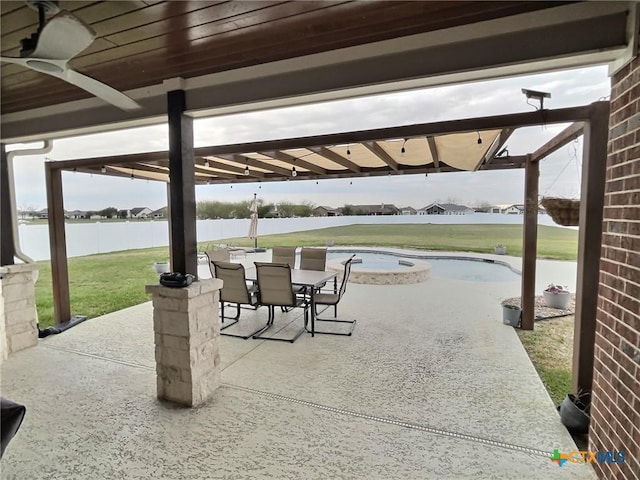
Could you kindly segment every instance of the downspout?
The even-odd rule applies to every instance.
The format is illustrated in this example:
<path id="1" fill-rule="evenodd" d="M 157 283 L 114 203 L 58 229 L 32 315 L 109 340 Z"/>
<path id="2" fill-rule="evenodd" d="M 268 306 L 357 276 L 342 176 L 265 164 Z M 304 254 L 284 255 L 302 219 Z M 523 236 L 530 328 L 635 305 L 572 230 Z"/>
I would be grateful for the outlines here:
<path id="1" fill-rule="evenodd" d="M 10 203 L 11 213 L 12 231 L 14 242 L 14 255 L 19 259 L 25 263 L 34 263 L 34 260 L 21 251 L 20 246 L 18 226 L 14 176 L 13 167 L 13 158 L 17 156 L 44 154 L 51 152 L 53 145 L 53 141 L 47 138 L 44 142 L 43 147 L 39 148 L 19 150 L 14 150 L 7 153 L 7 165 Z"/>

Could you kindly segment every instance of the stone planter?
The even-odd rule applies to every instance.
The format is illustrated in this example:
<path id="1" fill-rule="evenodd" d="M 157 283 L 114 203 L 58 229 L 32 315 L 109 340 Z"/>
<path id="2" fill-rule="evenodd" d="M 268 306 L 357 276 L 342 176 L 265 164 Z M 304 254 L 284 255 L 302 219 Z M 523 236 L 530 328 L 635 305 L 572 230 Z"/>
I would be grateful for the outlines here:
<path id="1" fill-rule="evenodd" d="M 521 308 L 517 306 L 511 305 L 503 305 L 503 324 L 512 326 L 513 327 L 518 327 L 520 323 L 521 315 Z"/>
<path id="2" fill-rule="evenodd" d="M 568 291 L 564 291 L 555 293 L 543 291 L 543 296 L 546 306 L 553 308 L 565 310 L 567 309 L 571 298 L 571 293 Z"/>

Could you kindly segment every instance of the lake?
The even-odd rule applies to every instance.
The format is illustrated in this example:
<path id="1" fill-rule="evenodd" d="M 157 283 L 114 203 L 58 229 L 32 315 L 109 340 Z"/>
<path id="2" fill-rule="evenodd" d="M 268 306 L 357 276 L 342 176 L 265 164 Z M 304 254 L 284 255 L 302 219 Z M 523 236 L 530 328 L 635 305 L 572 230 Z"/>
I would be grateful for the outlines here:
<path id="1" fill-rule="evenodd" d="M 133 249 L 168 246 L 168 222 L 164 220 L 142 221 L 133 220 L 124 222 L 112 222 L 72 223 L 66 224 L 67 254 L 71 257 Z M 357 224 L 510 224 L 522 225 L 524 215 L 488 214 L 477 213 L 466 215 L 420 215 L 320 217 L 259 219 L 258 235 L 264 235 L 302 231 L 338 226 Z M 249 225 L 249 219 L 197 220 L 197 242 L 215 242 L 221 239 L 247 236 Z M 46 260 L 50 259 L 48 228 L 46 224 L 33 225 L 19 224 L 20 245 L 23 252 L 35 260 Z M 548 216 L 543 214 L 538 217 L 539 224 L 559 227 Z"/>

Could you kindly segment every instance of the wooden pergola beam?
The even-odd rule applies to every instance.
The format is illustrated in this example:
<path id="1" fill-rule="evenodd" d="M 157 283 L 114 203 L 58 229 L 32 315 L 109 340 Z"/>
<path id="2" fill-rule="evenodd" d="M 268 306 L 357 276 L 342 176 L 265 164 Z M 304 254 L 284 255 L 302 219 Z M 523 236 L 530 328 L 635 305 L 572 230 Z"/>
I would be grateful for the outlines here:
<path id="1" fill-rule="evenodd" d="M 589 120 L 584 126 L 584 144 L 582 164 L 582 177 L 579 222 L 577 284 L 573 355 L 572 384 L 573 390 L 576 394 L 579 390 L 591 391 L 593 372 L 595 335 L 599 284 L 602 228 L 606 171 L 609 112 L 609 102 L 598 102 L 591 105 L 591 115 Z"/>
<path id="2" fill-rule="evenodd" d="M 428 136 L 427 141 L 433 161 L 436 171 L 436 172 L 440 172 L 440 162 L 439 155 L 436 143 L 435 142 L 435 138 L 432 136 Z"/>
<path id="3" fill-rule="evenodd" d="M 516 129 L 514 128 L 503 128 L 499 134 L 496 142 L 494 142 L 485 155 L 484 162 L 477 167 L 480 168 L 483 164 L 486 165 L 492 162 L 495 156 L 505 144 L 506 142 Z"/>
<path id="4" fill-rule="evenodd" d="M 198 159 L 198 164 L 201 165 L 205 169 L 207 168 L 204 162 L 207 162 L 210 168 L 218 169 L 223 172 L 234 174 L 240 176 L 244 176 L 244 168 L 238 167 L 217 161 L 210 158 L 203 159 Z M 249 177 L 263 178 L 266 175 L 262 172 L 254 171 L 252 174 L 250 173 Z"/>
<path id="5" fill-rule="evenodd" d="M 377 157 L 389 166 L 392 170 L 397 171 L 399 170 L 398 163 L 376 142 L 364 142 L 361 144 Z"/>
<path id="6" fill-rule="evenodd" d="M 537 252 L 537 231 L 539 172 L 539 162 L 532 162 L 529 157 L 525 165 L 525 197 L 524 202 L 525 206 L 523 232 L 523 263 L 521 293 L 521 306 L 522 310 L 521 323 L 522 330 L 533 330 L 535 317 L 535 287 Z"/>
<path id="7" fill-rule="evenodd" d="M 308 149 L 331 161 L 346 168 L 352 172 L 356 173 L 360 173 L 362 171 L 361 167 L 347 159 L 323 146 L 321 147 L 311 147 Z"/>
<path id="8" fill-rule="evenodd" d="M 304 160 L 305 159 L 299 159 L 284 152 L 280 151 L 262 151 L 257 153 L 291 165 L 298 165 L 303 168 L 311 172 L 322 175 L 327 173 L 327 170 Z"/>
<path id="9" fill-rule="evenodd" d="M 45 162 L 45 174 L 47 190 L 47 212 L 49 232 L 54 314 L 56 325 L 71 320 L 69 282 L 66 244 L 62 178 L 62 170 L 53 162 Z"/>
<path id="10" fill-rule="evenodd" d="M 575 122 L 564 130 L 559 134 L 532 153 L 531 156 L 532 161 L 537 162 L 566 145 L 577 138 L 584 134 L 585 122 Z"/>

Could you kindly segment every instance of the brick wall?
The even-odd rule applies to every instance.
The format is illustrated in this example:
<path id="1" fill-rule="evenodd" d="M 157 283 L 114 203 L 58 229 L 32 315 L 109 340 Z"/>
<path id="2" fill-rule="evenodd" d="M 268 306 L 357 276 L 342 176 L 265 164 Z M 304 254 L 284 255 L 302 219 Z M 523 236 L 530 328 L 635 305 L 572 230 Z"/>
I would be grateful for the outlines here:
<path id="1" fill-rule="evenodd" d="M 629 479 L 640 480 L 640 57 L 636 57 L 632 62 L 615 74 L 612 80 L 611 104 L 603 227 L 599 293 L 596 330 L 590 450 L 621 450 L 625 451 L 625 464 L 601 464 L 594 466 L 600 479 Z"/>

